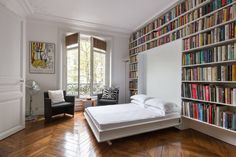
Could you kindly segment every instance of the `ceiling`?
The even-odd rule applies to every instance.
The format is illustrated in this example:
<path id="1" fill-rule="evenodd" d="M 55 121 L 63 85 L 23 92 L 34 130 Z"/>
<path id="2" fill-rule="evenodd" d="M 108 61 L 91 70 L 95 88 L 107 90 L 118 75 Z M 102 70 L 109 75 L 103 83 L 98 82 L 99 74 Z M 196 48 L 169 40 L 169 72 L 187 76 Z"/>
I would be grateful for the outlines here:
<path id="1" fill-rule="evenodd" d="M 169 6 L 176 2 L 178 0 L 28 0 L 29 3 L 33 10 L 33 14 L 37 14 L 47 16 L 49 16 L 66 19 L 89 23 L 103 25 L 110 27 L 122 29 L 131 32 L 138 28 L 140 25 L 144 24 L 144 22 L 148 20 L 165 9 Z"/>

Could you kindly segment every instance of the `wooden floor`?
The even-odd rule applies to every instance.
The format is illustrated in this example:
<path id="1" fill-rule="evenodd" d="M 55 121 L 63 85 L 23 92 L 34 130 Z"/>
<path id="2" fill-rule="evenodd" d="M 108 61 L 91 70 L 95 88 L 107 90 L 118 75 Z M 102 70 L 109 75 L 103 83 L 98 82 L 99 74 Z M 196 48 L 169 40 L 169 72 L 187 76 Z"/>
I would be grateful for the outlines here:
<path id="1" fill-rule="evenodd" d="M 121 139 L 113 141 L 113 145 L 109 146 L 105 143 L 97 143 L 82 113 L 76 113 L 75 118 L 61 117 L 52 123 L 45 125 L 43 120 L 27 124 L 26 129 L 4 140 L 0 141 L 0 157 L 13 156 L 22 157 L 26 157 L 30 156 L 35 157 L 96 157 L 94 156 L 103 157 L 236 157 L 236 147 L 230 145 L 193 130 L 188 130 L 180 131 L 174 128 L 166 129 L 144 134 Z"/>

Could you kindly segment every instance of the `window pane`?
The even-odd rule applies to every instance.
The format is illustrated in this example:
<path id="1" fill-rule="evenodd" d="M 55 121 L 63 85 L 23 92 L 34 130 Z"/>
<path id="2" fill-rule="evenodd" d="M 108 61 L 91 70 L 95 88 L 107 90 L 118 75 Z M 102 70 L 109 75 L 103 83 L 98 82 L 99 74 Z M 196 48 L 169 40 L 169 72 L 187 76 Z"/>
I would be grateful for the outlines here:
<path id="1" fill-rule="evenodd" d="M 90 38 L 85 38 L 84 36 L 84 38 L 80 40 L 80 95 L 81 97 L 85 96 L 89 96 L 91 92 L 90 91 L 90 78 L 91 80 L 90 69 L 91 68 L 90 66 L 91 62 L 90 64 Z"/>
<path id="2" fill-rule="evenodd" d="M 76 49 L 67 50 L 67 93 L 70 95 L 78 95 L 78 48 L 74 48 Z"/>
<path id="3" fill-rule="evenodd" d="M 101 92 L 105 85 L 105 70 L 106 72 L 105 65 L 106 57 L 105 53 L 94 52 L 94 65 L 93 63 L 94 67 L 93 68 L 94 70 L 93 75 L 94 73 L 93 80 L 93 93 L 96 94 Z"/>

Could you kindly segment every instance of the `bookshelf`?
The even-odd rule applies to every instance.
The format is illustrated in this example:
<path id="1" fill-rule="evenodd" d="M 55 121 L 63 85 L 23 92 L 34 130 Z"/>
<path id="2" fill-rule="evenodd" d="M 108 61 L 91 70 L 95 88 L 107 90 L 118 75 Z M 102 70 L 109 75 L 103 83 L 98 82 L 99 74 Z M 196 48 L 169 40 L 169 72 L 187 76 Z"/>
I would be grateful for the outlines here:
<path id="1" fill-rule="evenodd" d="M 132 34 L 130 38 L 129 49 L 130 58 L 135 57 L 139 53 L 170 42 L 179 39 L 183 39 L 182 64 L 182 99 L 183 117 L 209 126 L 236 133 L 236 46 L 236 0 L 182 0 L 177 3 L 150 22 Z M 139 64 L 137 59 L 130 63 L 130 89 L 131 95 L 137 93 L 138 73 L 138 69 L 132 66 Z"/>
<path id="2" fill-rule="evenodd" d="M 184 53 L 198 50 L 204 48 L 213 47 L 218 45 L 222 45 L 227 42 L 233 42 L 236 40 L 233 38 L 229 39 L 229 41 L 221 41 L 204 44 L 201 44 L 197 47 L 185 48 L 188 42 L 200 34 L 207 33 L 220 27 L 231 24 L 236 18 L 236 2 L 232 0 L 221 0 L 223 1 L 215 0 L 183 0 L 178 2 L 143 27 L 131 34 L 129 46 L 129 51 L 130 57 L 137 56 L 138 53 L 164 44 L 182 38 L 185 43 L 184 45 Z M 137 78 L 132 77 L 129 82 L 135 82 L 132 78 L 138 81 L 138 70 L 136 69 Z M 130 76 L 131 76 L 135 73 L 131 67 Z M 215 20 L 214 16 L 215 17 L 224 17 L 219 20 Z M 137 93 L 130 90 L 131 95 Z M 224 16 L 228 14 L 232 14 L 232 16 Z M 185 65 L 188 66 L 194 66 L 192 65 Z M 202 64 L 198 66 L 203 66 Z"/>

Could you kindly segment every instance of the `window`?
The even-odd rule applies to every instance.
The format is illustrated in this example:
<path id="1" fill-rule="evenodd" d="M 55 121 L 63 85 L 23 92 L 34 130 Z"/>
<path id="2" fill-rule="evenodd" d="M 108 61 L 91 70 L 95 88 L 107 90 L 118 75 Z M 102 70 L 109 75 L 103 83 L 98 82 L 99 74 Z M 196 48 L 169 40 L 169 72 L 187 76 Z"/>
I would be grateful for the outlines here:
<path id="1" fill-rule="evenodd" d="M 104 41 L 85 35 L 81 35 L 77 37 L 79 42 L 71 44 L 66 46 L 66 55 L 67 59 L 66 70 L 66 90 L 69 95 L 78 95 L 79 97 L 83 97 L 95 95 L 100 92 L 109 81 L 107 79 L 109 75 L 109 66 L 107 66 L 109 62 L 109 54 L 106 50 L 105 52 L 103 43 L 98 43 Z"/>

